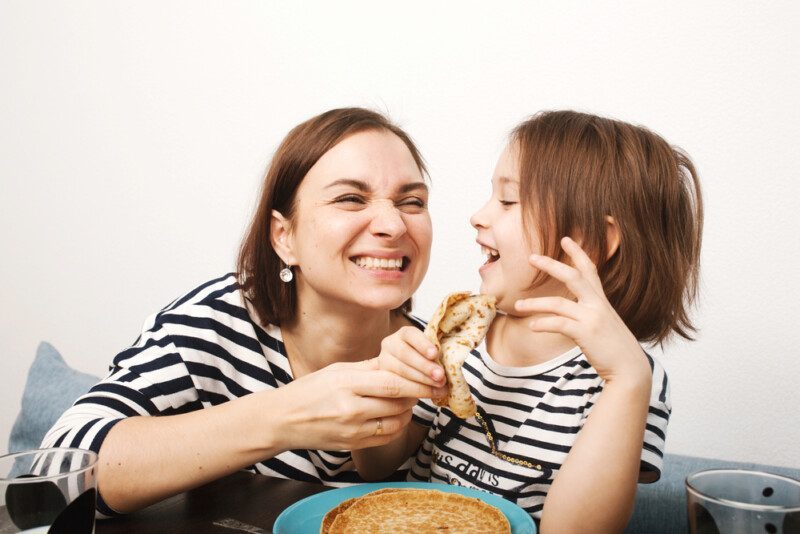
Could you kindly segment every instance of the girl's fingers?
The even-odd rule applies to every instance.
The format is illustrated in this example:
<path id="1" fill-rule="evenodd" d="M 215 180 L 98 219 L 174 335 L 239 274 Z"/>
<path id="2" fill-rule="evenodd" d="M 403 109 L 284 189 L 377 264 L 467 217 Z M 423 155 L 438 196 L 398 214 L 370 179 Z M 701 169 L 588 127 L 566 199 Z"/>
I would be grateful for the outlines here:
<path id="1" fill-rule="evenodd" d="M 561 246 L 571 259 L 576 269 L 585 275 L 596 274 L 596 267 L 594 263 L 580 246 L 574 240 L 569 237 L 563 237 L 561 240 Z"/>
<path id="2" fill-rule="evenodd" d="M 569 318 L 573 320 L 579 320 L 581 310 L 581 306 L 577 303 L 562 297 L 539 297 L 535 298 L 520 299 L 515 302 L 515 309 L 520 312 L 529 314 L 536 313 L 548 313 Z"/>
<path id="3" fill-rule="evenodd" d="M 578 243 L 569 237 L 564 237 L 561 241 L 562 248 L 567 252 L 577 270 L 582 273 L 585 278 L 597 289 L 602 290 L 602 284 L 597 273 L 597 269 L 595 264 Z"/>
<path id="4" fill-rule="evenodd" d="M 589 291 L 593 291 L 591 286 L 577 269 L 574 268 L 549 257 L 534 254 L 530 256 L 529 261 L 533 266 L 565 284 L 566 287 L 579 299 L 584 298 L 589 295 Z"/>
<path id="5" fill-rule="evenodd" d="M 564 283 L 569 290 L 579 299 L 586 299 L 597 295 L 598 290 L 603 294 L 602 285 L 597 274 L 595 264 L 575 241 L 568 237 L 563 237 L 561 242 L 562 247 L 572 261 L 574 266 L 570 266 L 546 256 L 534 255 L 530 256 L 530 263 L 534 266 L 550 275 L 554 278 Z"/>
<path id="6" fill-rule="evenodd" d="M 579 323 L 571 319 L 560 316 L 549 316 L 545 317 L 539 317 L 529 321 L 528 326 L 532 331 L 539 332 L 559 333 L 568 337 L 574 340 L 578 338 L 579 330 Z"/>

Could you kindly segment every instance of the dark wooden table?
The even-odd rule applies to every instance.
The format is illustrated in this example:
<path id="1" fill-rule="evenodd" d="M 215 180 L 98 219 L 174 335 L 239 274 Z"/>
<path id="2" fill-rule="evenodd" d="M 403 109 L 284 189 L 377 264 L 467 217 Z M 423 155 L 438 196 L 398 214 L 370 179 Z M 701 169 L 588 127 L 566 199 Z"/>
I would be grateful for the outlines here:
<path id="1" fill-rule="evenodd" d="M 139 512 L 120 518 L 98 521 L 95 530 L 96 534 L 128 533 L 209 533 L 232 534 L 240 533 L 259 534 L 270 533 L 277 517 L 288 506 L 308 496 L 330 489 L 322 485 L 275 478 L 243 472 L 238 472 L 224 478 L 153 505 Z"/>

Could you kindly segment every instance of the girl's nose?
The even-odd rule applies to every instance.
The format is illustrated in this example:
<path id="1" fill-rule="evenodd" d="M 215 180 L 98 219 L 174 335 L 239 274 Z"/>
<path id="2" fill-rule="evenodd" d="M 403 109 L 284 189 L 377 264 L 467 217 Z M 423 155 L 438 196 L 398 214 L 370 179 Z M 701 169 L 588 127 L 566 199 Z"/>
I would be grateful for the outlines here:
<path id="1" fill-rule="evenodd" d="M 485 204 L 477 211 L 471 216 L 469 220 L 471 225 L 476 229 L 481 228 L 486 228 L 488 224 L 486 214 L 487 204 Z"/>

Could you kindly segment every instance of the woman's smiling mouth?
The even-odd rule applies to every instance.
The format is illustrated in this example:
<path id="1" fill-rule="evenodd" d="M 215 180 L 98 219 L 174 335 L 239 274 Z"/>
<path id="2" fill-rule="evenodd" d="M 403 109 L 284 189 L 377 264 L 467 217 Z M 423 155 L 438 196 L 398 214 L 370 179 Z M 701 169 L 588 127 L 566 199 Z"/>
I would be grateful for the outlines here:
<path id="1" fill-rule="evenodd" d="M 382 258 L 367 256 L 355 256 L 357 257 L 350 258 L 353 263 L 362 268 L 369 270 L 402 271 L 407 267 L 410 262 L 409 257 L 395 258 Z"/>

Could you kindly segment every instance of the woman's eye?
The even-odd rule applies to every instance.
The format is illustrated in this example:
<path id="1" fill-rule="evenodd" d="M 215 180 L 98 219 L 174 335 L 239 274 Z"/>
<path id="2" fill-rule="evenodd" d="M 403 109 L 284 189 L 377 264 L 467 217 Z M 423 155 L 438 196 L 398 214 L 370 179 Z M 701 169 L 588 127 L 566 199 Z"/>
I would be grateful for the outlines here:
<path id="1" fill-rule="evenodd" d="M 348 194 L 350 195 L 343 195 L 334 199 L 334 203 L 343 203 L 360 204 L 364 204 L 365 202 L 364 198 L 358 195 Z"/>
<path id="2" fill-rule="evenodd" d="M 501 200 L 499 202 L 505 207 L 509 207 L 518 204 L 518 202 L 517 201 L 513 201 Z"/>
<path id="3" fill-rule="evenodd" d="M 423 199 L 416 197 L 409 197 L 411 198 L 404 199 L 397 204 L 403 206 L 407 206 L 421 208 L 423 208 L 427 205 Z"/>

